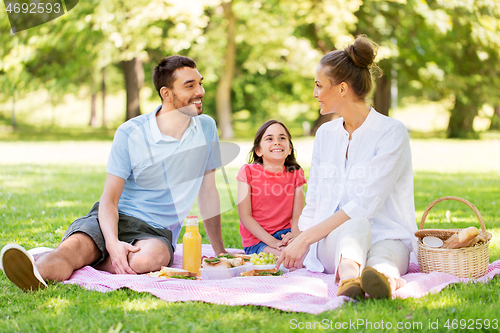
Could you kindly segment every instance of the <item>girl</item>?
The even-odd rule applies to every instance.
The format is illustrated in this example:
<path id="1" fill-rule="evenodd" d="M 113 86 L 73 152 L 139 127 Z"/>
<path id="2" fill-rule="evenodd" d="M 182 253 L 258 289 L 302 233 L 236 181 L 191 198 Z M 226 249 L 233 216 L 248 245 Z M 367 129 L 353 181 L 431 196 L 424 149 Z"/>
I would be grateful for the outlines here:
<path id="1" fill-rule="evenodd" d="M 241 223 L 240 230 L 244 249 L 246 254 L 268 252 L 279 256 L 283 247 L 299 234 L 297 224 L 304 205 L 304 196 L 303 187 L 306 182 L 303 171 L 296 161 L 291 136 L 287 128 L 280 121 L 270 120 L 260 127 L 256 134 L 253 147 L 250 152 L 249 163 L 243 166 L 237 175 L 238 185 L 238 211 Z"/>
<path id="2" fill-rule="evenodd" d="M 342 117 L 321 126 L 316 134 L 314 145 L 306 204 L 299 221 L 299 228 L 302 232 L 282 252 L 277 264 L 283 263 L 284 267 L 302 267 L 303 263 L 309 270 L 334 274 L 336 281 L 341 281 L 337 294 L 352 297 L 364 297 L 365 293 L 374 298 L 390 298 L 395 290 L 405 283 L 400 277 L 407 272 L 410 252 L 415 248 L 414 232 L 416 231 L 411 154 L 407 129 L 401 122 L 380 114 L 366 104 L 365 99 L 372 87 L 371 69 L 375 69 L 376 44 L 364 36 L 358 36 L 354 42 L 343 50 L 337 50 L 329 53 L 322 58 L 316 72 L 314 96 L 319 102 L 321 114 L 336 113 Z"/>

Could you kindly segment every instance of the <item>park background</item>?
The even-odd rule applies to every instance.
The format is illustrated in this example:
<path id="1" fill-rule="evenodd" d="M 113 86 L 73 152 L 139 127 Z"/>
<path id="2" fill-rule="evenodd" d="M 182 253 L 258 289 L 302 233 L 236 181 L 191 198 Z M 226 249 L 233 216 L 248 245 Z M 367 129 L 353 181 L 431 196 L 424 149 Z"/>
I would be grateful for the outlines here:
<path id="1" fill-rule="evenodd" d="M 312 97 L 315 70 L 320 58 L 329 51 L 342 48 L 357 35 L 366 34 L 381 46 L 377 60 L 385 75 L 376 80 L 372 100 L 376 110 L 402 120 L 413 133 L 431 133 L 445 137 L 479 138 L 477 133 L 490 129 L 500 130 L 500 3 L 494 0 L 407 1 L 285 0 L 142 0 L 134 2 L 83 0 L 65 15 L 47 23 L 27 30 L 11 33 L 6 11 L 0 11 L 0 122 L 4 133 L 13 127 L 18 131 L 57 127 L 115 128 L 124 121 L 141 113 L 150 113 L 160 102 L 151 80 L 153 67 L 165 56 L 173 54 L 187 55 L 196 60 L 205 84 L 204 112 L 216 118 L 222 140 L 253 136 L 255 128 L 271 117 L 285 121 L 296 135 L 313 133 L 322 122 L 330 120 L 332 116 L 319 117 L 317 101 Z"/>
<path id="2" fill-rule="evenodd" d="M 216 119 L 221 140 L 236 142 L 242 150 L 227 170 L 233 197 L 236 193 L 235 174 L 244 162 L 256 129 L 269 118 L 281 119 L 292 131 L 299 161 L 308 175 L 314 131 L 330 117 L 320 117 L 317 101 L 312 97 L 315 67 L 324 53 L 342 48 L 358 34 L 365 34 L 380 45 L 378 62 L 385 75 L 377 79 L 370 101 L 378 111 L 402 121 L 409 129 L 415 174 L 415 200 L 417 221 L 431 200 L 450 194 L 468 199 L 478 207 L 493 238 L 490 247 L 490 262 L 500 259 L 500 89 L 500 2 L 493 0 L 388 1 L 306 0 L 200 0 L 102 1 L 81 1 L 68 13 L 46 24 L 13 34 L 4 7 L 0 4 L 0 247 L 12 241 L 29 248 L 37 246 L 56 246 L 71 220 L 85 214 L 102 193 L 107 158 L 115 129 L 128 118 L 151 111 L 161 103 L 151 82 L 152 69 L 165 55 L 180 54 L 194 58 L 205 80 L 204 112 Z M 125 289 L 106 294 L 86 291 L 76 286 L 50 284 L 48 289 L 35 294 L 23 294 L 1 274 L 0 279 L 0 332 L 52 332 L 56 331 L 109 332 L 153 332 L 168 329 L 179 331 L 288 331 L 290 321 L 353 320 L 419 321 L 457 319 L 498 318 L 500 281 L 497 277 L 488 284 L 450 286 L 441 292 L 418 299 L 353 303 L 319 315 L 288 313 L 261 307 L 233 307 L 190 302 L 172 304 Z M 430 213 L 426 228 L 459 228 L 479 224 L 472 211 L 461 203 L 438 204 Z M 221 172 L 217 172 L 223 208 L 223 234 L 226 245 L 241 248 L 236 207 L 232 207 Z M 208 242 L 202 227 L 204 243 Z"/>

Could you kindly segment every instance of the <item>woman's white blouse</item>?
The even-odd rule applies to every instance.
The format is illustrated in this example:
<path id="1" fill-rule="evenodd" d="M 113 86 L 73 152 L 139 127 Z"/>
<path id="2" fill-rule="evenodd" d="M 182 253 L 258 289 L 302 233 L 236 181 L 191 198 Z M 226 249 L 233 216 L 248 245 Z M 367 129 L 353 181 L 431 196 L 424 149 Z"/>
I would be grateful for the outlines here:
<path id="1" fill-rule="evenodd" d="M 352 133 L 352 139 L 349 143 L 349 134 L 343 127 L 343 117 L 326 123 L 318 129 L 314 143 L 313 153 L 305 206 L 298 222 L 299 229 L 303 231 L 323 221 L 341 209 L 351 218 L 364 217 L 370 221 L 372 236 L 372 244 L 385 239 L 400 239 L 412 253 L 416 247 L 414 233 L 417 229 L 415 215 L 412 164 L 408 133 L 406 127 L 401 122 L 378 113 L 372 108 L 363 124 Z M 321 272 L 325 269 L 317 258 L 317 243 L 312 244 L 304 262 L 305 267 L 312 271 Z M 345 158 L 348 147 L 348 159 Z"/>

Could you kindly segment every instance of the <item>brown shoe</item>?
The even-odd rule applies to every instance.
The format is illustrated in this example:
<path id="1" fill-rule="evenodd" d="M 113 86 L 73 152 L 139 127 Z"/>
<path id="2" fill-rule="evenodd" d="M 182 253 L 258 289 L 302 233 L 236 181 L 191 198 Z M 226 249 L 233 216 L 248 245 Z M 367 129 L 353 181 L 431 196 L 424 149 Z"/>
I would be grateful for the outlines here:
<path id="1" fill-rule="evenodd" d="M 0 255 L 2 268 L 7 278 L 25 292 L 33 289 L 33 291 L 47 287 L 47 285 L 40 275 L 34 263 L 33 256 L 22 247 L 16 244 L 7 244 L 2 250 Z"/>
<path id="2" fill-rule="evenodd" d="M 380 299 L 381 298 L 392 298 L 392 293 L 390 284 L 388 278 L 378 271 L 371 267 L 367 267 L 363 269 L 361 276 L 361 288 L 372 298 Z"/>
<path id="3" fill-rule="evenodd" d="M 359 297 L 364 298 L 365 294 L 365 293 L 361 287 L 360 281 L 361 283 L 360 277 L 356 277 L 358 278 L 343 280 L 341 281 L 339 287 L 337 291 L 337 296 L 346 296 L 354 299 Z"/>

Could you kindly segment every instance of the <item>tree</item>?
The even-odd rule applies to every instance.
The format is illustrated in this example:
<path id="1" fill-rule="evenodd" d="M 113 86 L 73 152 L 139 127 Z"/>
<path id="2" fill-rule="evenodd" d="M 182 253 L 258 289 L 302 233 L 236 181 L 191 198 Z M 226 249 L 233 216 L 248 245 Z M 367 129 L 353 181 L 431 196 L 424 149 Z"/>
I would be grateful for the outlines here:
<path id="1" fill-rule="evenodd" d="M 499 107 L 498 105 L 494 107 L 494 111 L 492 116 L 490 125 L 489 130 L 500 130 L 500 105 Z"/>
<path id="2" fill-rule="evenodd" d="M 291 12 L 294 13 L 294 35 L 306 38 L 310 41 L 312 46 L 322 53 L 322 55 L 335 50 L 344 48 L 347 43 L 352 39 L 351 32 L 355 29 L 357 18 L 354 14 L 359 8 L 363 1 L 325 0 L 294 1 L 291 7 Z M 313 134 L 324 123 L 329 121 L 336 117 L 336 114 L 321 115 L 318 111 L 318 116 L 314 123 L 312 130 Z"/>
<path id="3" fill-rule="evenodd" d="M 125 60 L 121 61 L 121 65 L 123 70 L 125 80 L 126 96 L 126 118 L 127 120 L 137 116 L 141 114 L 140 107 L 140 91 L 144 83 L 144 73 L 142 61 L 138 57 L 134 57 L 129 60 Z"/>
<path id="4" fill-rule="evenodd" d="M 110 63 L 119 63 L 125 80 L 126 98 L 126 112 L 125 120 L 129 119 L 141 114 L 140 107 L 140 92 L 144 81 L 143 60 L 147 59 L 147 53 L 143 51 L 153 37 L 161 38 L 162 30 L 151 29 L 151 23 L 162 18 L 166 19 L 165 6 L 157 1 L 150 2 L 142 1 L 132 3 L 120 1 L 107 1 L 99 3 L 92 14 L 90 19 L 93 30 L 100 31 L 103 37 L 98 46 L 107 52 L 106 60 L 102 62 L 106 65 Z M 158 5 L 157 9 L 153 11 L 152 5 Z"/>
<path id="5" fill-rule="evenodd" d="M 207 6 L 205 10 L 206 15 L 210 20 L 201 37 L 196 39 L 189 51 L 189 55 L 196 58 L 201 72 L 205 78 L 206 94 L 204 100 L 204 107 L 207 113 L 216 108 L 219 109 L 221 104 L 217 98 L 211 98 L 214 90 L 220 97 L 223 90 L 226 102 L 230 91 L 231 113 L 238 121 L 239 129 L 259 124 L 272 117 L 282 117 L 281 110 L 294 103 L 299 103 L 305 100 L 309 103 L 312 88 L 311 81 L 311 68 L 318 59 L 318 52 L 311 48 L 310 43 L 305 38 L 293 36 L 293 24 L 290 20 L 293 13 L 290 9 L 291 1 L 240 1 L 232 0 L 231 10 L 235 23 L 234 50 L 232 44 L 232 37 L 228 38 L 228 28 L 229 24 L 228 15 L 229 2 Z M 229 117 L 217 114 L 218 127 L 221 131 L 221 137 L 225 137 L 224 128 L 231 126 Z M 224 60 L 235 50 L 235 63 L 231 88 L 228 84 L 231 71 L 227 70 L 229 62 Z M 222 125 L 225 120 L 228 125 Z"/>
<path id="6" fill-rule="evenodd" d="M 377 83 L 376 102 L 378 95 L 383 96 L 380 100 L 388 102 L 390 98 L 389 80 L 392 71 L 397 71 L 400 96 L 416 95 L 435 100 L 451 97 L 455 102 L 451 114 L 448 129 L 448 137 L 465 137 L 473 133 L 473 120 L 484 103 L 498 103 L 497 95 L 492 89 L 500 84 L 498 76 L 500 69 L 500 42 L 498 38 L 500 23 L 499 6 L 498 2 L 485 0 L 469 2 L 455 1 L 435 1 L 431 2 L 408 0 L 405 4 L 389 1 L 370 1 L 366 0 L 357 15 L 359 20 L 357 32 L 365 32 L 375 40 L 379 40 L 387 55 L 379 62 L 388 80 Z"/>
<path id="7" fill-rule="evenodd" d="M 217 87 L 216 96 L 216 107 L 218 123 L 218 127 L 220 131 L 222 139 L 232 139 L 234 136 L 232 125 L 232 109 L 231 102 L 232 84 L 236 63 L 236 43 L 235 39 L 236 31 L 236 18 L 232 10 L 233 0 L 222 2 L 222 5 L 225 19 L 227 23 L 227 43 L 224 58 L 224 68 Z"/>
<path id="8" fill-rule="evenodd" d="M 453 71 L 450 79 L 454 81 L 452 86 L 455 90 L 455 105 L 452 111 L 448 128 L 448 137 L 463 137 L 472 132 L 474 119 L 482 105 L 489 102 L 498 102 L 499 98 L 498 93 L 500 66 L 500 41 L 498 37 L 500 33 L 500 4 L 495 1 L 476 1 L 472 7 L 472 16 L 470 11 L 470 7 L 454 1 L 447 11 L 452 18 L 453 30 L 448 33 L 447 37 L 457 42 L 457 47 L 453 53 L 449 50 L 454 61 Z"/>
<path id="9" fill-rule="evenodd" d="M 82 4 L 58 19 L 28 30 L 16 33 L 13 37 L 15 44 L 2 59 L 12 59 L 11 66 L 7 71 L 7 76 L 13 75 L 17 77 L 20 83 L 15 86 L 22 88 L 24 92 L 37 89 L 46 89 L 49 94 L 51 104 L 59 104 L 65 94 L 79 92 L 84 88 L 88 88 L 88 95 L 95 101 L 95 87 L 99 71 L 98 64 L 98 54 L 95 47 L 101 37 L 99 32 L 92 30 L 88 20 L 84 19 L 93 12 L 96 2 L 89 1 Z"/>
<path id="10" fill-rule="evenodd" d="M 99 71 L 103 71 L 106 66 L 113 63 L 119 63 L 124 77 L 126 93 L 126 120 L 141 114 L 140 105 L 140 93 L 144 83 L 144 62 L 148 62 L 158 54 L 162 57 L 167 53 L 178 52 L 191 46 L 191 41 L 200 35 L 203 28 L 206 24 L 206 20 L 203 16 L 203 1 L 188 0 L 180 2 L 173 0 L 155 0 L 151 1 L 141 0 L 133 3 L 118 0 L 114 1 L 99 2 L 91 16 L 86 18 L 92 23 L 92 30 L 98 31 L 103 35 L 98 44 L 100 60 Z M 103 97 L 105 89 L 103 84 Z"/>
<path id="11" fill-rule="evenodd" d="M 5 102 L 10 96 L 12 99 L 11 122 L 13 128 L 17 127 L 16 120 L 16 96 L 21 96 L 35 85 L 29 74 L 25 72 L 22 63 L 22 59 L 26 58 L 32 48 L 20 46 L 26 33 L 25 32 L 16 34 L 10 32 L 10 24 L 6 12 L 0 11 L 0 43 L 2 46 L 0 49 L 0 93 L 5 96 Z"/>
<path id="12" fill-rule="evenodd" d="M 425 25 L 421 17 L 416 14 L 415 3 L 408 1 L 385 1 L 365 0 L 359 10 L 355 13 L 358 20 L 356 28 L 353 32 L 354 35 L 365 34 L 380 46 L 376 60 L 378 65 L 382 71 L 383 75 L 376 79 L 373 97 L 373 105 L 376 110 L 382 114 L 389 115 L 389 111 L 391 107 L 392 97 L 391 89 L 394 79 L 397 79 L 392 76 L 405 66 L 406 62 L 411 61 L 407 56 L 412 56 L 417 48 L 413 44 L 415 38 L 412 38 L 414 29 L 419 26 Z M 404 74 L 403 77 L 398 77 L 399 81 L 404 81 Z M 406 54 L 407 49 L 411 54 Z"/>
<path id="13" fill-rule="evenodd" d="M 144 82 L 143 62 L 149 60 L 149 50 L 157 49 L 163 54 L 177 52 L 190 47 L 190 41 L 199 36 L 207 20 L 203 15 L 203 2 L 192 0 L 180 2 L 173 0 L 138 1 L 133 4 L 119 0 L 101 2 L 94 0 L 90 0 L 77 6 L 66 15 L 45 24 L 16 34 L 14 39 L 7 41 L 6 46 L 13 46 L 3 50 L 1 59 L 9 62 L 0 61 L 1 71 L 9 70 L 8 83 L 3 85 L 11 87 L 15 85 L 18 89 L 28 81 L 32 87 L 49 89 L 54 104 L 58 102 L 65 93 L 79 91 L 83 86 L 87 86 L 92 101 L 90 105 L 95 105 L 96 98 L 103 75 L 103 69 L 112 64 L 119 64 L 124 76 L 127 95 L 127 119 L 140 113 L 140 90 Z M 22 79 L 18 84 L 12 84 L 12 79 Z M 8 25 L 8 21 L 2 16 L 2 25 Z M 8 82 L 6 76 L 2 82 Z"/>
<path id="14" fill-rule="evenodd" d="M 485 0 L 471 2 L 452 1 L 429 3 L 428 7 L 419 8 L 422 16 L 428 21 L 435 21 L 438 16 L 443 22 L 439 33 L 434 33 L 432 40 L 425 36 L 421 36 L 419 42 L 424 53 L 422 57 L 426 62 L 425 66 L 418 69 L 420 79 L 426 83 L 426 89 L 429 95 L 439 97 L 450 97 L 454 99 L 454 106 L 451 112 L 448 128 L 448 137 L 464 137 L 475 136 L 473 128 L 473 121 L 482 105 L 486 103 L 497 104 L 498 100 L 496 88 L 500 83 L 499 75 L 500 71 L 500 41 L 498 37 L 500 33 L 500 6 L 498 2 Z"/>
<path id="15" fill-rule="evenodd" d="M 105 128 L 107 127 L 106 112 L 106 67 L 103 67 L 102 70 L 101 93 L 102 91 L 102 127 Z"/>

